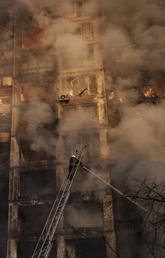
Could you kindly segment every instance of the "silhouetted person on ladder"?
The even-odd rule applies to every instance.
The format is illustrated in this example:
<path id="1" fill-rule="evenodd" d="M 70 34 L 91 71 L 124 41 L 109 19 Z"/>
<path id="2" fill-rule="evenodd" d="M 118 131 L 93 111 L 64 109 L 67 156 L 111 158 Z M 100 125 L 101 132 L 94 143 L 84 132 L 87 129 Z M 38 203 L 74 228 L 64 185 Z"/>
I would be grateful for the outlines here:
<path id="1" fill-rule="evenodd" d="M 68 179 L 71 180 L 72 180 L 73 177 L 77 166 L 80 165 L 81 167 L 82 164 L 79 160 L 75 155 L 72 155 L 69 162 L 69 168 Z"/>

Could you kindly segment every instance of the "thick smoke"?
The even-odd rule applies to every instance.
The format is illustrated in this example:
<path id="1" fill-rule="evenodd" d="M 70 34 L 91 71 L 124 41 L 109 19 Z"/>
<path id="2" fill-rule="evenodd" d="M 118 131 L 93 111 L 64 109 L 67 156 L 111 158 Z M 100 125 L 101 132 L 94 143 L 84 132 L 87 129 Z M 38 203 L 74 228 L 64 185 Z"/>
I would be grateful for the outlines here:
<path id="1" fill-rule="evenodd" d="M 163 139 L 163 129 L 159 131 L 159 138 L 154 128 L 162 126 L 163 116 L 158 120 L 156 113 L 163 114 L 163 105 L 147 107 L 144 104 L 134 107 L 137 103 L 144 86 L 152 82 L 157 83 L 163 81 L 164 75 L 165 58 L 164 45 L 165 40 L 164 35 L 165 26 L 164 7 L 159 1 L 148 1 L 144 0 L 136 1 L 128 1 L 124 0 L 110 1 L 105 0 L 100 3 L 98 0 L 85 2 L 80 9 L 83 15 L 94 15 L 99 11 L 101 27 L 100 30 L 100 37 L 102 53 L 104 63 L 107 92 L 114 91 L 116 97 L 122 100 L 122 106 L 118 101 L 114 101 L 112 107 L 112 111 L 118 112 L 121 120 L 117 133 L 120 129 L 120 137 L 116 136 L 110 131 L 110 138 L 118 139 L 111 144 L 110 158 L 113 162 L 118 160 L 117 168 L 120 167 L 120 171 L 128 171 L 131 166 L 138 160 L 138 164 L 145 160 L 157 162 L 159 161 L 163 162 L 163 147 L 158 139 Z M 33 17 L 33 25 L 37 26 L 44 32 L 43 44 L 49 47 L 49 59 L 54 59 L 56 54 L 61 53 L 64 58 L 64 62 L 70 67 L 76 68 L 78 64 L 77 60 L 82 58 L 86 50 L 81 36 L 77 34 L 78 25 L 64 17 L 69 14 L 72 15 L 73 11 L 72 1 L 32 1 L 22 0 L 18 5 L 18 17 L 22 18 L 23 10 L 27 9 L 29 14 Z M 83 120 L 78 122 L 84 128 Z M 20 8 L 20 3 L 24 5 L 24 9 Z M 67 127 L 68 123 L 66 118 L 65 126 Z M 76 127 L 76 123 L 74 123 L 75 128 L 80 128 L 80 126 Z M 124 156 L 122 154 L 125 149 Z"/>
<path id="2" fill-rule="evenodd" d="M 73 6 L 72 1 L 43 1 L 28 1 L 24 0 L 20 2 L 24 4 L 24 8 L 26 11 L 28 17 L 29 14 L 32 18 L 31 24 L 32 28 L 39 28 L 42 32 L 42 36 L 40 40 L 43 45 L 48 48 L 46 54 L 34 55 L 34 62 L 36 63 L 36 67 L 40 68 L 45 60 L 48 66 L 49 62 L 51 64 L 56 60 L 58 55 L 62 55 L 62 63 L 67 65 L 67 67 L 72 67 L 77 68 L 79 65 L 79 59 L 82 60 L 87 50 L 81 36 L 76 33 L 79 27 L 76 23 L 66 18 L 66 14 L 73 14 Z M 20 7 L 20 3 L 18 3 L 18 20 L 22 21 L 24 13 Z M 25 30 L 27 25 L 27 22 L 25 22 Z"/>
<path id="3" fill-rule="evenodd" d="M 125 177 L 125 181 L 131 188 L 133 183 L 131 176 L 141 178 L 149 176 L 150 180 L 164 180 L 164 121 L 164 103 L 157 105 L 150 103 L 144 104 L 139 104 L 139 99 L 144 89 L 144 87 L 152 83 L 157 84 L 164 81 L 165 53 L 165 27 L 164 4 L 157 0 L 141 0 L 137 1 L 133 0 L 105 0 L 101 1 L 95 0 L 86 1 L 81 10 L 81 14 L 94 16 L 99 10 L 100 20 L 100 42 L 105 72 L 106 86 L 107 94 L 113 90 L 115 97 L 109 109 L 110 119 L 115 111 L 114 119 L 120 120 L 114 124 L 118 127 L 109 129 L 110 147 L 109 161 L 111 166 L 112 176 L 115 181 L 119 183 L 120 179 Z M 29 25 L 27 21 L 31 20 L 30 26 L 38 28 L 42 31 L 43 35 L 41 41 L 48 49 L 47 53 L 42 55 L 35 55 L 34 61 L 39 67 L 46 59 L 48 64 L 52 64 L 59 53 L 62 57 L 62 63 L 72 68 L 77 68 L 87 51 L 81 36 L 76 32 L 79 30 L 78 25 L 66 18 L 66 15 L 72 15 L 73 11 L 72 1 L 37 0 L 37 1 L 23 0 L 17 5 L 18 15 L 18 20 L 22 21 L 25 13 L 28 13 L 24 22 L 20 22 L 21 26 L 26 29 Z M 27 135 L 32 132 L 35 136 L 35 140 L 31 144 L 31 149 L 38 150 L 43 147 L 48 151 L 52 150 L 54 152 L 55 141 L 50 132 L 42 128 L 43 136 L 36 131 L 38 124 L 34 118 L 39 115 L 41 119 L 41 124 L 53 121 L 52 112 L 49 107 L 41 102 L 37 102 L 31 105 L 29 111 L 27 111 L 25 118 L 27 125 Z M 63 123 L 59 125 L 59 132 L 72 130 L 73 126 L 75 130 L 85 130 L 87 134 L 93 130 L 92 126 L 87 126 L 88 117 L 86 113 L 76 112 L 68 118 L 65 118 Z M 78 135 L 68 134 L 70 145 L 74 145 L 78 138 Z M 45 138 L 54 140 L 45 146 Z M 46 114 L 48 120 L 42 120 Z M 33 119 L 28 120 L 32 114 Z M 23 3 L 24 8 L 20 7 Z"/>
<path id="4" fill-rule="evenodd" d="M 116 1 L 105 1 L 102 5 L 102 13 L 104 17 L 102 28 L 102 51 L 104 60 L 105 72 L 107 76 L 107 88 L 115 89 L 116 92 L 120 91 L 121 94 L 128 93 L 128 87 L 129 89 L 129 103 L 131 100 L 131 92 L 137 87 L 137 95 L 144 86 L 152 81 L 157 83 L 157 80 L 163 81 L 164 75 L 163 71 L 165 63 L 164 60 L 164 30 L 165 21 L 163 13 L 164 13 L 164 8 L 160 5 L 160 1 L 147 1 L 143 0 L 139 1 L 129 1 L 120 0 Z M 136 97 L 133 102 L 136 103 Z M 112 80 L 108 80 L 110 76 Z"/>
<path id="5" fill-rule="evenodd" d="M 164 6 L 158 1 L 130 1 L 120 0 L 116 1 L 104 1 L 102 7 L 102 11 L 104 18 L 102 29 L 102 49 L 105 67 L 107 90 L 114 90 L 115 96 L 122 99 L 122 105 L 118 102 L 113 101 L 112 109 L 119 109 L 121 123 L 114 134 L 114 130 L 110 130 L 110 137 L 118 140 L 111 144 L 111 150 L 110 157 L 117 165 L 115 172 L 119 171 L 124 173 L 131 169 L 135 176 L 140 177 L 148 171 L 151 177 L 163 179 L 163 172 L 160 168 L 165 160 L 163 155 L 164 147 L 163 141 L 164 137 L 164 102 L 160 105 L 144 104 L 137 105 L 140 95 L 143 91 L 144 87 L 151 83 L 159 85 L 160 82 L 164 82 L 164 69 L 165 63 L 164 54 L 165 56 L 164 39 L 165 22 L 164 13 Z M 155 169 L 156 163 L 158 166 L 158 171 Z M 150 166 L 153 161 L 154 165 Z"/>
<path id="6" fill-rule="evenodd" d="M 19 143 L 26 141 L 30 143 L 30 148 L 31 150 L 39 153 L 40 152 L 44 151 L 50 155 L 55 157 L 56 143 L 56 136 L 55 127 L 53 130 L 50 126 L 53 124 L 56 124 L 56 120 L 57 118 L 55 114 L 51 108 L 49 104 L 44 102 L 35 100 L 25 104 L 21 107 L 20 105 L 19 120 L 19 124 L 17 130 L 17 139 Z"/>
<path id="7" fill-rule="evenodd" d="M 134 177 L 141 178 L 146 175 L 150 176 L 150 179 L 156 180 L 154 179 L 160 180 L 164 179 L 163 164 L 165 160 L 164 155 L 164 125 L 165 121 L 164 116 L 164 103 L 155 106 L 151 104 L 145 105 L 141 105 L 134 107 L 133 106 L 131 111 L 127 110 L 118 129 L 118 135 L 115 142 L 111 144 L 112 153 L 111 154 L 112 160 L 116 165 L 116 171 L 125 172 L 131 171 L 130 172 Z M 160 169 L 162 166 L 162 170 Z"/>
<path id="8" fill-rule="evenodd" d="M 109 113 L 111 118 L 118 120 L 109 131 L 110 141 L 110 154 L 111 174 L 113 181 L 125 192 L 129 189 L 133 192 L 140 189 L 141 182 L 145 179 L 151 186 L 165 181 L 164 172 L 165 163 L 164 152 L 164 100 L 160 104 L 151 102 L 140 104 L 142 102 L 140 99 L 146 86 L 151 84 L 159 86 L 160 83 L 164 82 L 164 68 L 165 64 L 164 53 L 164 33 L 165 27 L 164 8 L 164 4 L 160 4 L 160 1 L 132 1 L 118 0 L 116 1 L 104 1 L 101 11 L 104 17 L 102 21 L 102 50 L 104 62 L 107 90 L 111 93 L 110 97 L 115 96 L 111 101 Z M 125 242 L 121 232 L 120 222 L 116 222 L 116 227 L 118 228 L 120 252 L 121 257 L 132 257 L 130 250 Z M 163 257 L 162 250 L 158 248 L 152 256 L 152 250 L 147 250 L 145 245 L 138 255 L 136 250 L 135 257 Z M 121 210 L 118 214 L 123 214 L 120 220 L 128 220 L 132 213 L 131 211 Z M 134 250 L 138 249 L 139 239 L 134 240 Z M 150 233 L 146 233 L 147 240 L 152 238 L 153 231 L 153 227 Z M 126 226 L 124 229 L 124 235 L 128 235 L 129 230 Z M 129 235 L 127 242 L 134 238 Z M 139 184 L 135 183 L 134 178 L 138 179 Z M 136 220 L 137 214 L 132 218 Z M 129 206 L 124 203 L 125 207 Z M 119 203 L 122 205 L 123 201 Z"/>
<path id="9" fill-rule="evenodd" d="M 90 203 L 86 208 L 85 202 L 83 203 L 79 203 L 75 205 L 74 204 L 70 205 L 66 208 L 66 220 L 70 225 L 76 227 L 74 228 L 89 227 L 99 227 L 103 226 L 103 214 L 100 208 L 96 206 L 94 208 Z"/>

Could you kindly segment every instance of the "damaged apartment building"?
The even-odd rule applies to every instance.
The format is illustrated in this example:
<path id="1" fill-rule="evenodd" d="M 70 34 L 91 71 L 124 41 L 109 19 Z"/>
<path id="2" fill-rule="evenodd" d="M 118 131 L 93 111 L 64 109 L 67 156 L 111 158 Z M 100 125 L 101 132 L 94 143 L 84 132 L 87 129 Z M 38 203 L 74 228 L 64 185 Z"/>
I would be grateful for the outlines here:
<path id="1" fill-rule="evenodd" d="M 1 51 L 3 55 L 1 62 L 0 108 L 1 126 L 0 136 L 1 156 L 1 185 L 2 189 L 1 212 L 1 238 L 0 257 L 21 258 L 31 257 L 35 245 L 59 188 L 66 175 L 70 156 L 77 146 L 87 144 L 87 150 L 84 156 L 84 162 L 102 171 L 105 179 L 109 180 L 109 172 L 104 161 L 107 159 L 108 148 L 107 143 L 107 125 L 108 121 L 103 66 L 99 46 L 98 22 L 96 13 L 91 16 L 83 13 L 83 1 L 74 0 L 68 13 L 62 13 L 62 9 L 55 13 L 50 10 L 44 10 L 43 15 L 48 16 L 51 33 L 46 35 L 43 27 L 35 19 L 26 1 L 4 1 L 4 15 L 1 22 L 3 29 L 1 27 Z M 111 192 L 105 193 L 105 189 L 86 174 L 82 172 L 76 177 L 72 192 L 58 229 L 50 256 L 60 258 L 103 257 L 115 257 L 115 239 Z M 64 37 L 69 25 L 73 27 L 69 33 Z M 64 26 L 63 36 L 57 29 Z M 51 35 L 55 38 L 55 43 L 52 42 Z M 69 43 L 73 49 L 68 48 Z M 62 41 L 57 38 L 63 37 Z"/>
<path id="2" fill-rule="evenodd" d="M 101 175 L 107 182 L 111 181 L 111 171 L 109 163 L 109 142 L 111 138 L 108 132 L 108 128 L 114 128 L 119 124 L 122 114 L 123 100 L 109 87 L 105 87 L 105 75 L 106 63 L 102 58 L 102 48 L 101 42 L 99 8 L 88 5 L 88 0 L 51 0 L 47 1 L 37 0 L 3 0 L 1 4 L 0 29 L 0 46 L 1 52 L 0 75 L 0 168 L 1 209 L 0 216 L 0 258 L 30 258 L 56 196 L 63 181 L 66 176 L 70 158 L 77 147 L 87 145 L 82 162 Z M 118 257 L 118 249 L 124 257 L 137 257 L 137 250 L 140 246 L 140 228 L 135 218 L 138 212 L 123 199 L 115 201 L 111 191 L 86 172 L 80 169 L 74 181 L 71 194 L 54 238 L 50 258 L 113 258 Z M 164 93 L 164 84 L 161 79 L 159 87 L 151 81 L 147 69 L 144 73 L 144 79 L 140 83 L 146 87 L 142 88 L 134 105 L 146 102 L 157 104 Z M 132 220 L 137 229 L 132 229 L 128 220 Z M 126 228 L 129 233 L 129 238 L 124 237 Z"/>

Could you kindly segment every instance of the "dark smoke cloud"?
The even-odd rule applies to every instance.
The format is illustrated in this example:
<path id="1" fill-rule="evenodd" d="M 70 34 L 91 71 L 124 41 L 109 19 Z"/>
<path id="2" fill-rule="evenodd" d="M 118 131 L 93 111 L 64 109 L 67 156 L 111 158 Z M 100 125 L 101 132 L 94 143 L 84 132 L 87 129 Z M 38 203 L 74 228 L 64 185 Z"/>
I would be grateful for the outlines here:
<path id="1" fill-rule="evenodd" d="M 110 2 L 105 0 L 101 6 L 101 13 L 104 18 L 101 29 L 102 37 L 102 49 L 106 73 L 110 73 L 113 79 L 111 87 L 116 84 L 115 82 L 123 78 L 130 81 L 131 79 L 132 86 L 137 86 L 141 88 L 147 83 L 160 77 L 160 71 L 163 71 L 165 63 L 164 60 L 164 30 L 165 28 L 164 7 L 160 5 L 160 1 L 147 1 L 143 0 L 139 1 L 127 1 L 123 0 L 111 1 Z M 144 72 L 149 77 L 145 76 L 145 83 L 144 80 Z M 164 78 L 164 73 L 162 73 L 161 80 Z"/>
<path id="2" fill-rule="evenodd" d="M 155 83 L 164 81 L 165 55 L 165 7 L 157 0 L 153 1 L 143 0 L 105 0 L 101 1 L 95 0 L 90 0 L 85 3 L 81 10 L 84 15 L 95 15 L 99 9 L 100 21 L 100 33 L 101 47 L 105 71 L 106 85 L 107 92 L 114 90 L 116 98 L 120 98 L 124 101 L 120 107 L 118 101 L 114 102 L 113 109 L 119 110 L 121 123 L 119 123 L 117 128 L 109 130 L 110 140 L 110 164 L 113 164 L 112 169 L 112 176 L 118 184 L 123 177 L 130 188 L 132 185 L 132 181 L 131 176 L 141 178 L 149 174 L 150 180 L 164 180 L 164 148 L 165 144 L 164 139 L 164 103 L 157 105 L 147 104 L 136 105 L 141 91 L 145 86 L 151 82 Z M 66 14 L 71 13 L 72 9 L 71 0 L 67 1 L 21 0 L 17 5 L 17 17 L 20 28 L 25 30 L 29 27 L 41 29 L 45 36 L 42 40 L 43 44 L 49 48 L 47 62 L 50 63 L 55 59 L 57 54 L 62 52 L 65 47 L 68 56 L 70 66 L 75 67 L 76 60 L 79 56 L 86 51 L 82 38 L 76 34 L 77 29 L 77 25 L 66 18 Z M 30 106 L 26 114 L 25 118 L 27 126 L 27 137 L 32 132 L 35 138 L 31 146 L 32 149 L 39 150 L 44 147 L 48 151 L 53 150 L 57 143 L 53 136 L 47 131 L 43 131 L 43 136 L 39 135 L 37 131 L 38 123 L 34 118 L 39 115 L 42 123 L 50 123 L 49 118 L 52 122 L 52 111 L 41 102 L 37 102 Z M 85 122 L 88 118 L 88 115 L 80 112 L 80 115 L 76 110 L 79 119 L 75 119 L 77 116 L 73 115 L 60 124 L 59 131 L 74 129 L 78 130 L 86 128 L 86 132 L 90 132 L 95 129 L 87 127 Z M 46 57 L 43 53 L 43 56 L 35 57 L 36 66 L 40 65 Z M 70 145 L 74 145 L 79 136 L 70 134 Z M 52 140 L 51 145 L 45 143 L 45 136 Z M 67 61 L 64 54 L 64 62 Z M 48 120 L 44 121 L 46 116 Z"/>
<path id="3" fill-rule="evenodd" d="M 116 96 L 122 99 L 123 103 L 119 106 L 119 101 L 113 104 L 121 111 L 121 123 L 115 133 L 113 129 L 114 138 L 118 140 L 111 144 L 112 155 L 110 154 L 115 160 L 120 171 L 127 171 L 135 166 L 140 162 L 140 169 L 145 160 L 149 162 L 159 162 L 163 163 L 165 161 L 163 153 L 164 149 L 163 138 L 164 140 L 164 104 L 156 105 L 143 104 L 135 106 L 138 102 L 138 99 L 144 87 L 152 82 L 156 84 L 164 82 L 165 50 L 164 45 L 165 15 L 164 17 L 165 10 L 164 5 L 159 1 L 147 1 L 143 0 L 137 1 L 131 1 L 119 0 L 110 2 L 105 0 L 101 6 L 101 13 L 104 18 L 102 21 L 102 49 L 105 67 L 107 90 L 113 90 Z M 163 178 L 163 171 L 156 174 L 150 170 L 150 176 Z M 136 174 L 138 177 L 138 170 L 136 166 Z"/>

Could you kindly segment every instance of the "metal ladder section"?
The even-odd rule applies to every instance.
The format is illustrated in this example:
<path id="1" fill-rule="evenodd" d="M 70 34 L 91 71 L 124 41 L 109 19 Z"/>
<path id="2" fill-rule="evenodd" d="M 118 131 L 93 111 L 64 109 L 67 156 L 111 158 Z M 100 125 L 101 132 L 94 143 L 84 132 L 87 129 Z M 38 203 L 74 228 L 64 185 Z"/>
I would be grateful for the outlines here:
<path id="1" fill-rule="evenodd" d="M 62 215 L 67 202 L 70 195 L 70 190 L 75 176 L 81 163 L 82 154 L 84 149 L 83 147 L 80 151 L 77 151 L 75 155 L 78 161 L 67 176 L 64 181 L 61 187 L 53 204 L 45 224 L 41 234 L 38 240 L 31 258 L 46 258 L 48 257 L 52 247 L 53 243 L 53 239 L 59 223 L 60 219 Z M 68 175 L 72 175 L 71 177 Z"/>

